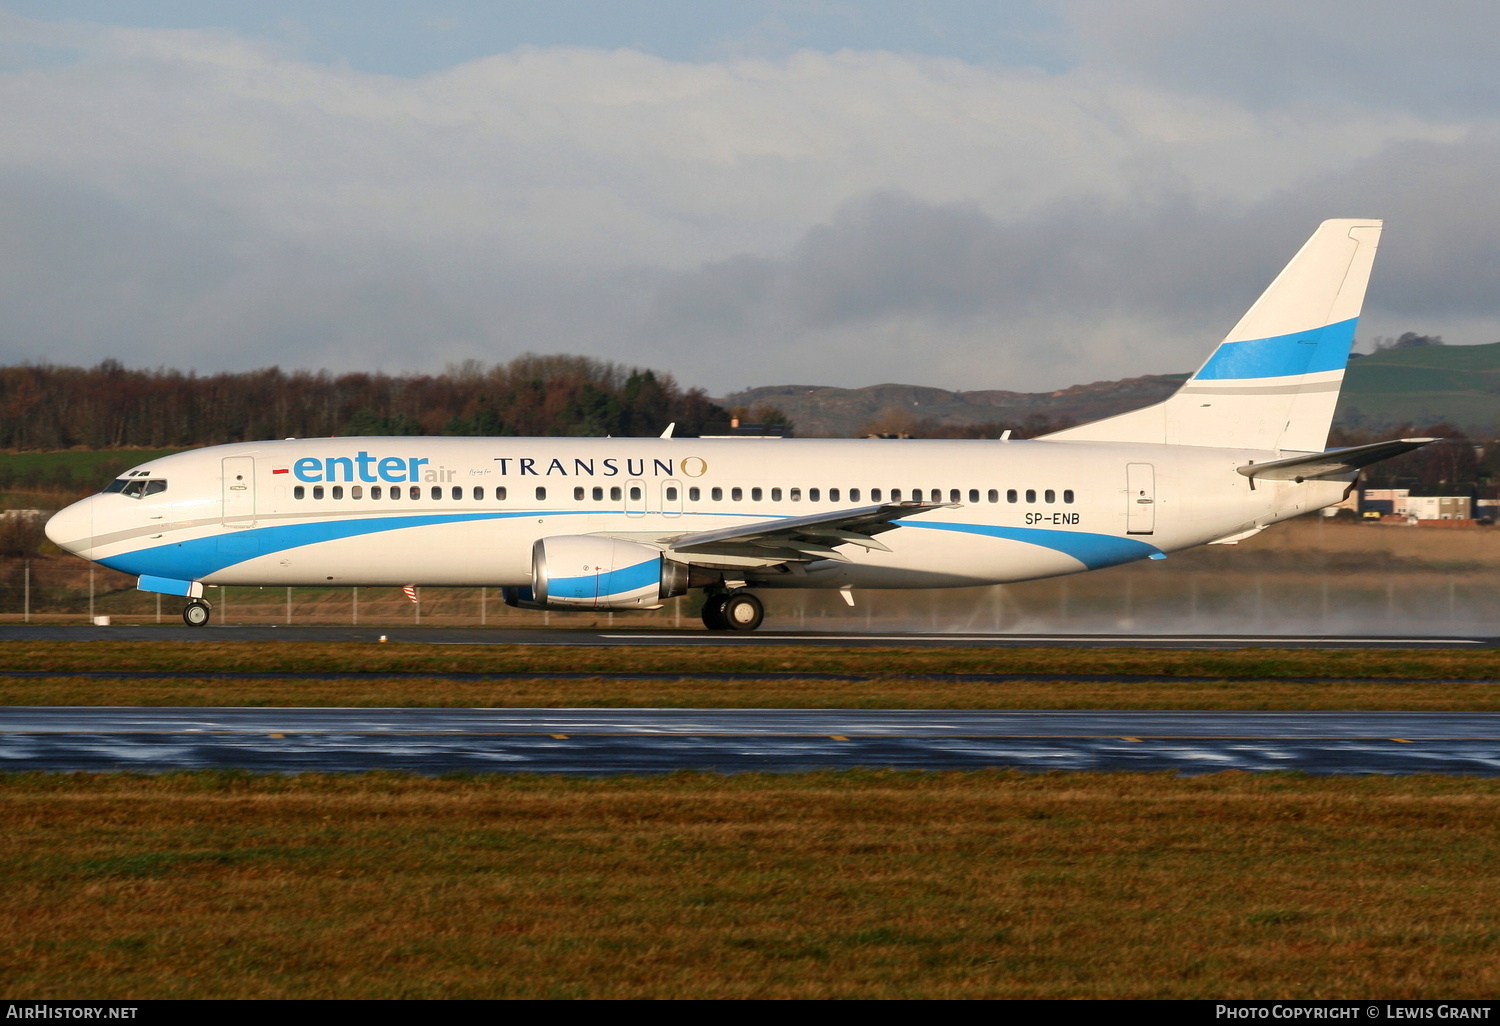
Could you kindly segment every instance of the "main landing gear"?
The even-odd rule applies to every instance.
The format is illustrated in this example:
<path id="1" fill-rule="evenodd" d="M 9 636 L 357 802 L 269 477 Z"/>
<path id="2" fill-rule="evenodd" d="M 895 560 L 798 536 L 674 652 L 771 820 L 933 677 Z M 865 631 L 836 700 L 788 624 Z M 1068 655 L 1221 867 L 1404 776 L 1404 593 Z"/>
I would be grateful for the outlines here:
<path id="1" fill-rule="evenodd" d="M 707 597 L 702 612 L 703 623 L 710 630 L 754 631 L 762 624 L 765 609 L 759 599 L 746 590 L 740 589 L 732 592 L 712 594 Z"/>
<path id="2" fill-rule="evenodd" d="M 209 603 L 201 599 L 191 599 L 182 611 L 182 617 L 187 626 L 200 627 L 206 625 L 211 617 L 211 607 Z"/>

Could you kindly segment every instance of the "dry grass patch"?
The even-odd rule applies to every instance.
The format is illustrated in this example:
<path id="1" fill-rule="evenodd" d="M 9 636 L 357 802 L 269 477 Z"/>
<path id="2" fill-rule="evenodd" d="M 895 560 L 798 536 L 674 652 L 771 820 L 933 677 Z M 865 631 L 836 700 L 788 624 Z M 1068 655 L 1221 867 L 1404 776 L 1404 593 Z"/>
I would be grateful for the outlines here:
<path id="1" fill-rule="evenodd" d="M 1364 682 L 1293 683 L 1271 680 L 1235 681 L 973 681 L 940 677 L 923 679 L 890 674 L 851 679 L 774 679 L 694 677 L 661 680 L 602 677 L 577 679 L 513 678 L 466 680 L 361 674 L 339 679 L 146 679 L 83 677 L 7 677 L 0 673 L 0 706 L 239 706 L 517 708 L 737 708 L 1114 709 L 1494 711 L 1500 708 L 1500 683 L 1426 682 L 1403 684 Z"/>
<path id="2" fill-rule="evenodd" d="M 588 780 L 555 778 L 262 777 L 230 773 L 133 776 L 0 776 L 0 970 L 13 997 L 1284 997 L 1486 997 L 1500 986 L 1500 915 L 1493 867 L 1500 863 L 1500 781 L 1466 778 L 1325 778 L 1230 774 L 1207 776 L 866 773 Z"/>
<path id="3" fill-rule="evenodd" d="M 1178 677 L 1307 678 L 1354 680 L 1375 678 L 1485 680 L 1500 678 L 1495 653 L 1485 650 L 1309 650 L 1286 649 L 1196 650 L 945 647 L 830 648 L 814 646 L 721 647 L 705 646 L 622 647 L 277 642 L 93 642 L 11 641 L 0 644 L 0 671 L 64 671 L 460 673 L 588 672 L 609 673 L 785 672 L 866 674 L 1023 673 Z M 454 641 L 462 641 L 464 631 L 454 631 Z"/>

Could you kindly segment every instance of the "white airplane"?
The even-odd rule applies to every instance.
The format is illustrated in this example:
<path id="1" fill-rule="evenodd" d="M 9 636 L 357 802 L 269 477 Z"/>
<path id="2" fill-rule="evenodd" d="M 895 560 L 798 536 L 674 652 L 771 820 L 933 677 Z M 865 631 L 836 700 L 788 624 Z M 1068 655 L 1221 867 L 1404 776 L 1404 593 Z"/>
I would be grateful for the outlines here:
<path id="1" fill-rule="evenodd" d="M 204 589 L 220 586 L 499 586 L 511 605 L 563 609 L 651 609 L 694 588 L 707 589 L 703 623 L 713 630 L 754 630 L 764 616 L 757 589 L 788 588 L 851 590 L 960 587 L 1024 581 L 1151 559 L 1200 544 L 1235 542 L 1279 521 L 1341 501 L 1362 467 L 1433 441 L 1404 439 L 1324 452 L 1382 222 L 1358 219 L 1325 221 L 1197 372 L 1162 403 L 1032 440 L 842 440 L 670 438 L 639 439 L 344 437 L 239 443 L 198 449 L 149 461 L 52 517 L 45 532 L 62 549 L 139 578 L 139 589 L 187 598 L 183 618 L 193 626 L 211 619 Z"/>

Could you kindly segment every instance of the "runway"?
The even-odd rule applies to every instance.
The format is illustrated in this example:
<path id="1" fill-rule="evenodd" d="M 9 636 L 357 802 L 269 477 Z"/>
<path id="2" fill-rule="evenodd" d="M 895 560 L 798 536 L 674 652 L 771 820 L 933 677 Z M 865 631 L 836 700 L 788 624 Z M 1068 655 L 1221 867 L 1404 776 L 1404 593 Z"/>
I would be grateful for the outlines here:
<path id="1" fill-rule="evenodd" d="M 455 772 L 526 772 L 583 775 L 645 774 L 690 770 L 730 773 L 854 768 L 1174 771 L 1189 774 L 1234 770 L 1295 770 L 1313 774 L 1428 773 L 1500 775 L 1500 713 L 813 710 L 198 708 L 13 707 L 0 709 L 0 770 L 158 771 L 231 767 L 260 772 L 348 772 L 383 769 L 428 774 Z"/>
<path id="2" fill-rule="evenodd" d="M 1356 649 L 1408 648 L 1464 649 L 1500 647 L 1500 637 L 1446 637 L 1420 634 L 1315 635 L 1133 634 L 1012 634 L 782 631 L 747 633 L 646 629 L 432 627 L 234 626 L 188 627 L 184 625 L 108 626 L 0 625 L 0 641 L 116 641 L 237 642 L 291 641 L 314 642 L 377 642 L 383 636 L 391 643 L 445 645 L 531 645 L 597 647 L 754 647 L 794 645 L 820 647 L 940 647 L 1003 648 L 1022 647 L 1212 649 L 1265 648 Z"/>

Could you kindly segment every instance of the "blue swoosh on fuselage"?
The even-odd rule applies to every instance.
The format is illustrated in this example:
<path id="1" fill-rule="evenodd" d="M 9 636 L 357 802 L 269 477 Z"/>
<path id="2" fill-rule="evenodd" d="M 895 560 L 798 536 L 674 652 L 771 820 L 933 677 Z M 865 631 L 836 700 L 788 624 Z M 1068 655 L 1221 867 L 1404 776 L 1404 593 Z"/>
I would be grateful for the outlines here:
<path id="1" fill-rule="evenodd" d="M 1063 531 L 1035 528 L 1018 528 L 984 525 L 907 520 L 902 526 L 930 530 L 939 530 L 993 537 L 1039 546 L 1061 552 L 1077 560 L 1090 570 L 1131 562 L 1162 555 L 1161 550 L 1150 544 L 1136 539 L 1086 532 Z"/>
<path id="2" fill-rule="evenodd" d="M 97 561 L 109 568 L 135 575 L 145 574 L 191 581 L 198 580 L 227 567 L 250 559 L 316 543 L 388 531 L 441 524 L 535 516 L 537 511 L 419 515 L 347 519 L 259 528 L 242 529 L 178 543 L 171 543 L 103 558 Z M 546 511 L 543 516 L 577 515 Z"/>
<path id="3" fill-rule="evenodd" d="M 317 543 L 387 531 L 444 524 L 538 516 L 573 516 L 579 513 L 556 511 L 437 514 L 348 519 L 238 530 L 197 539 L 136 550 L 98 560 L 103 566 L 137 576 L 144 574 L 187 581 L 199 580 L 226 567 L 257 557 Z M 1157 547 L 1134 539 L 1094 533 L 908 520 L 899 526 L 980 535 L 1027 543 L 1062 552 L 1092 570 L 1161 555 Z"/>

